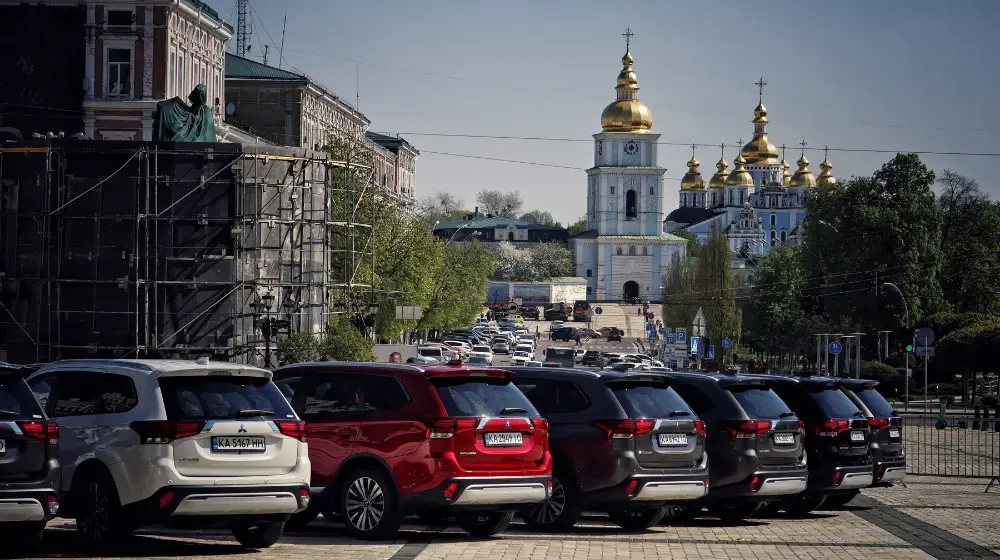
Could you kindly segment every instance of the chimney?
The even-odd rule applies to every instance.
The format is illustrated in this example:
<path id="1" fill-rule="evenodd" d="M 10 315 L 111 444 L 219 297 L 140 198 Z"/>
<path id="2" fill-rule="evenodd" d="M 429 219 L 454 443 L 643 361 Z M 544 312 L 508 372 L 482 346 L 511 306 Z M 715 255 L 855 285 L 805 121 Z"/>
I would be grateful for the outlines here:
<path id="1" fill-rule="evenodd" d="M 474 217 L 477 217 L 478 219 L 479 213 L 479 208 L 477 205 L 474 210 Z"/>

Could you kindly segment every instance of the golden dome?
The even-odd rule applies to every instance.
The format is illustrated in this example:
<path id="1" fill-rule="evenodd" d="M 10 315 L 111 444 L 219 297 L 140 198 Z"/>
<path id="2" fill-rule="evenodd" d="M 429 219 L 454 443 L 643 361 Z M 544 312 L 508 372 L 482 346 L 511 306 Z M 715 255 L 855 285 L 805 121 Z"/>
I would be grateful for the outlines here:
<path id="1" fill-rule="evenodd" d="M 773 164 L 778 163 L 779 153 L 777 147 L 767 138 L 766 131 L 766 125 L 768 122 L 766 109 L 761 102 L 754 110 L 755 117 L 752 121 L 755 125 L 755 130 L 753 138 L 748 144 L 744 146 L 741 153 L 748 163 L 755 164 Z"/>
<path id="2" fill-rule="evenodd" d="M 803 154 L 797 162 L 798 168 L 789 183 L 789 186 L 794 187 L 812 187 L 816 186 L 816 178 L 812 172 L 808 170 L 809 162 Z"/>
<path id="3" fill-rule="evenodd" d="M 753 186 L 754 184 L 753 179 L 749 172 L 744 168 L 745 159 L 741 153 L 734 161 L 734 169 L 729 175 L 725 184 L 728 186 Z"/>
<path id="4" fill-rule="evenodd" d="M 709 188 L 721 188 L 725 186 L 727 175 L 728 164 L 722 156 L 716 165 L 717 171 L 711 178 L 709 182 Z"/>
<path id="5" fill-rule="evenodd" d="M 781 165 L 783 169 L 783 185 L 787 187 L 789 184 L 791 176 L 791 173 L 789 172 L 790 166 L 784 158 L 781 161 Z"/>
<path id="6" fill-rule="evenodd" d="M 633 60 L 632 54 L 628 50 L 622 59 L 623 67 L 618 77 L 616 87 L 617 99 L 605 108 L 601 117 L 601 125 L 604 132 L 650 133 L 652 128 L 652 115 L 650 110 L 638 100 L 637 94 L 639 87 L 637 78 L 632 68 Z"/>
<path id="7" fill-rule="evenodd" d="M 687 162 L 688 171 L 681 180 L 681 189 L 705 189 L 705 184 L 699 169 L 700 163 L 694 156 Z"/>
<path id="8" fill-rule="evenodd" d="M 824 161 L 820 164 L 821 172 L 816 181 L 817 186 L 827 186 L 835 184 L 837 179 L 831 174 L 832 164 L 829 163 L 828 159 L 824 159 Z"/>

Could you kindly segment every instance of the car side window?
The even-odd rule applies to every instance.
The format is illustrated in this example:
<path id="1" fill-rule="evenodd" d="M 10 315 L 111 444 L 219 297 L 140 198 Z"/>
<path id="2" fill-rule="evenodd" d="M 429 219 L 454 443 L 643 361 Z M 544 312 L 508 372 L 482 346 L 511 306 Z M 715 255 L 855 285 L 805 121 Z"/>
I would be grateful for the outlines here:
<path id="1" fill-rule="evenodd" d="M 46 412 L 51 418 L 100 414 L 100 389 L 99 380 L 96 375 L 86 372 L 74 372 L 66 371 L 55 375 L 46 403 Z"/>
<path id="2" fill-rule="evenodd" d="M 692 384 L 673 383 L 671 386 L 691 407 L 699 416 L 711 410 L 713 407 L 712 401 L 705 391 L 696 385 Z"/>
<path id="3" fill-rule="evenodd" d="M 30 380 L 28 384 L 36 399 L 42 409 L 47 411 L 47 402 L 56 378 L 55 374 L 49 374 Z"/>
<path id="4" fill-rule="evenodd" d="M 100 398 L 102 414 L 111 414 L 128 412 L 137 406 L 138 398 L 134 384 L 132 379 L 126 376 L 113 374 L 102 374 L 101 379 L 101 387 Z"/>
<path id="5" fill-rule="evenodd" d="M 363 377 L 363 400 L 366 411 L 393 411 L 403 409 L 411 400 L 401 382 L 396 378 L 391 376 L 373 375 Z"/>
<path id="6" fill-rule="evenodd" d="M 519 379 L 515 378 L 515 384 L 530 400 L 541 415 L 579 412 L 585 410 L 590 403 L 577 385 L 573 382 L 526 378 Z"/>
<path id="7" fill-rule="evenodd" d="M 301 415 L 304 421 L 320 419 L 330 414 L 362 411 L 363 382 L 361 376 L 332 374 L 315 376 L 314 382 L 307 392 Z"/>
<path id="8" fill-rule="evenodd" d="M 289 403 L 292 403 L 295 396 L 297 387 L 301 381 L 301 377 L 290 377 L 288 378 L 274 380 L 275 384 Z"/>

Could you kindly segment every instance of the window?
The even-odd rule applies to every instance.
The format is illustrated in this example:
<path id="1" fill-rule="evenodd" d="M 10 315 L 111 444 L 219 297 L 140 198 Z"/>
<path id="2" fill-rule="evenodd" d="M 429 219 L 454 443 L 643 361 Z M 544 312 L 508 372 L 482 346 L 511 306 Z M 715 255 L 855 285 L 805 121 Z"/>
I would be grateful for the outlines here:
<path id="1" fill-rule="evenodd" d="M 332 414 L 350 412 L 360 412 L 363 389 L 363 378 L 359 376 L 348 375 L 340 376 L 329 375 L 316 377 L 316 383 L 307 393 L 301 414 L 302 418 L 307 421 L 321 419 Z"/>
<path id="2" fill-rule="evenodd" d="M 691 407 L 696 413 L 700 415 L 713 410 L 715 407 L 710 397 L 700 388 L 694 385 L 675 383 L 671 385 Z"/>
<path id="3" fill-rule="evenodd" d="M 731 191 L 727 194 L 729 194 L 729 204 L 731 207 L 734 203 L 734 193 L 735 192 Z"/>
<path id="4" fill-rule="evenodd" d="M 626 219 L 635 219 L 637 216 L 637 198 L 636 191 L 632 189 L 629 189 L 626 194 Z"/>
<path id="5" fill-rule="evenodd" d="M 184 91 L 185 84 L 184 81 L 185 74 L 184 73 L 184 54 L 180 53 L 178 56 L 178 67 L 175 75 L 174 88 L 176 96 L 181 96 Z"/>
<path id="6" fill-rule="evenodd" d="M 33 380 L 29 384 L 42 406 L 46 408 L 48 415 L 53 418 L 73 416 L 95 415 L 99 413 L 99 382 L 96 374 L 85 372 L 63 372 Z"/>
<path id="7" fill-rule="evenodd" d="M 435 389 L 449 416 L 460 417 L 487 417 L 502 416 L 505 409 L 514 408 L 525 411 L 521 416 L 537 417 L 538 413 L 532 404 L 514 384 L 502 378 L 463 378 L 435 380 Z"/>
<path id="8" fill-rule="evenodd" d="M 581 412 L 589 407 L 589 403 L 586 397 L 575 383 L 568 381 L 556 381 L 540 379 L 518 378 L 517 386 L 537 408 L 540 414 L 567 413 Z"/>
<path id="9" fill-rule="evenodd" d="M 262 416 L 281 419 L 292 417 L 292 410 L 284 396 L 267 377 L 207 376 L 178 376 L 176 377 L 161 377 L 158 381 L 167 418 L 171 420 L 197 420 L 241 417 L 242 411 L 252 411 Z"/>
<path id="10" fill-rule="evenodd" d="M 688 206 L 688 195 L 686 194 L 682 194 L 682 206 Z"/>
<path id="11" fill-rule="evenodd" d="M 104 374 L 101 380 L 101 392 L 100 397 L 102 409 L 101 414 L 112 414 L 128 412 L 137 406 L 138 399 L 133 380 L 126 376 L 111 374 Z"/>
<path id="12" fill-rule="evenodd" d="M 649 195 L 654 195 L 655 193 L 655 188 L 654 186 L 650 186 L 649 189 Z"/>
<path id="13" fill-rule="evenodd" d="M 770 246 L 773 247 L 776 245 L 777 240 L 776 235 L 776 231 L 771 229 L 770 234 Z"/>
<path id="14" fill-rule="evenodd" d="M 132 80 L 131 67 L 131 59 L 132 53 L 130 49 L 114 48 L 109 48 L 107 51 L 107 82 L 106 97 L 128 97 L 131 93 L 131 84 Z"/>
<path id="15" fill-rule="evenodd" d="M 401 383 L 397 378 L 390 376 L 373 375 L 363 377 L 364 392 L 363 399 L 366 411 L 393 411 L 403 409 L 411 400 Z"/>
<path id="16" fill-rule="evenodd" d="M 897 415 L 891 404 L 880 394 L 874 388 L 865 388 L 863 389 L 854 391 L 855 395 L 861 400 L 871 413 L 877 417 L 887 418 Z"/>
<path id="17" fill-rule="evenodd" d="M 780 240 L 783 246 L 786 242 L 787 238 L 787 234 L 785 230 L 783 228 L 780 233 Z"/>
<path id="18" fill-rule="evenodd" d="M 301 381 L 301 377 L 293 377 L 275 380 L 275 384 L 285 397 L 287 401 L 291 403 L 294 398 L 297 387 Z"/>
<path id="19" fill-rule="evenodd" d="M 623 255 L 623 250 L 620 246 L 616 248 L 616 254 L 620 256 Z"/>
<path id="20" fill-rule="evenodd" d="M 166 95 L 169 98 L 176 89 L 176 65 L 177 63 L 175 51 L 171 51 L 169 58 L 169 67 L 167 77 L 168 82 Z"/>
<path id="21" fill-rule="evenodd" d="M 745 200 L 745 193 L 744 191 L 740 191 L 739 200 L 739 204 L 742 206 L 744 204 Z"/>
<path id="22" fill-rule="evenodd" d="M 589 296 L 592 292 L 592 288 L 588 286 L 586 289 L 587 296 L 588 294 Z"/>
<path id="23" fill-rule="evenodd" d="M 610 187 L 610 194 L 613 195 L 615 194 L 615 187 L 616 186 L 612 185 Z"/>
<path id="24" fill-rule="evenodd" d="M 631 256 L 637 255 L 636 254 L 636 248 L 634 245 L 630 245 L 628 250 L 628 254 Z"/>
<path id="25" fill-rule="evenodd" d="M 586 272 L 586 277 L 588 278 L 592 277 L 592 271 L 591 269 L 587 269 Z"/>
<path id="26" fill-rule="evenodd" d="M 712 206 L 714 207 L 717 203 L 717 193 L 715 193 L 713 192 L 711 196 Z"/>
<path id="27" fill-rule="evenodd" d="M 773 212 L 770 216 L 770 224 L 772 227 L 776 225 L 776 216 Z"/>
<path id="28" fill-rule="evenodd" d="M 27 419 L 26 420 L 41 418 L 41 411 L 36 399 L 25 383 L 16 375 L 0 375 L 0 409 L 10 413 L 5 415 L 5 420 Z"/>
<path id="29" fill-rule="evenodd" d="M 609 385 L 625 412 L 632 418 L 670 418 L 683 415 L 678 413 L 686 413 L 689 417 L 693 415 L 690 407 L 673 389 L 665 385 L 651 384 L 644 382 L 616 382 Z"/>
<path id="30" fill-rule="evenodd" d="M 134 13 L 130 10 L 108 10 L 107 15 L 107 26 L 131 26 L 134 19 Z"/>
<path id="31" fill-rule="evenodd" d="M 787 404 L 772 390 L 768 388 L 752 387 L 741 388 L 737 387 L 730 391 L 750 418 L 768 420 L 781 418 L 783 414 L 789 412 Z"/>
<path id="32" fill-rule="evenodd" d="M 642 248 L 642 254 L 643 256 L 647 256 L 648 254 L 648 248 L 644 246 Z"/>

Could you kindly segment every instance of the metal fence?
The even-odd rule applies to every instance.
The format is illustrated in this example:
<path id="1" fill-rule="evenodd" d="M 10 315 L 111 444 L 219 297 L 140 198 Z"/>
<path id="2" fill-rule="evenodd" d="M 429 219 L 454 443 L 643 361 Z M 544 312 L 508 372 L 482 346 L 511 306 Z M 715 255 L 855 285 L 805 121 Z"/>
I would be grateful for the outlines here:
<path id="1" fill-rule="evenodd" d="M 949 414 L 945 416 L 916 414 L 904 416 L 903 434 L 908 474 L 987 478 L 1000 478 L 1000 418 L 976 418 L 971 414 Z"/>

